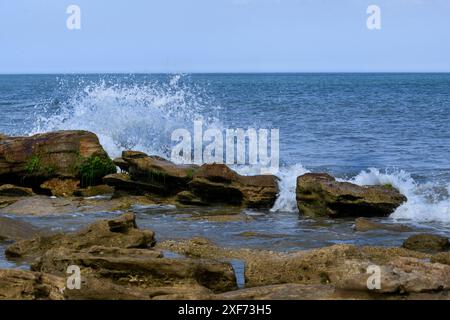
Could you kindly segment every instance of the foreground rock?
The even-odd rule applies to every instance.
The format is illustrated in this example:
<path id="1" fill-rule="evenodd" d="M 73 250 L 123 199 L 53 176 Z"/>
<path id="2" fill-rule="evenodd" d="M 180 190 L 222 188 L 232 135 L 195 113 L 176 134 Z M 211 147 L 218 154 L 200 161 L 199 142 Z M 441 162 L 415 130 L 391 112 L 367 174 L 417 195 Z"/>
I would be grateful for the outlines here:
<path id="1" fill-rule="evenodd" d="M 372 221 L 366 218 L 357 218 L 355 221 L 355 230 L 359 232 L 364 232 L 374 230 L 384 230 L 398 232 L 409 232 L 413 229 L 409 227 L 404 225 L 398 224 L 389 224 Z"/>
<path id="2" fill-rule="evenodd" d="M 21 270 L 0 270 L 0 300 L 63 300 L 64 298 L 65 280 L 62 278 L 46 274 Z"/>
<path id="3" fill-rule="evenodd" d="M 426 298 L 436 299 L 446 298 L 450 288 L 450 266 L 443 264 L 429 261 L 430 255 L 401 248 L 367 247 L 358 247 L 350 245 L 337 245 L 311 250 L 288 253 L 279 253 L 263 250 L 233 249 L 220 248 L 205 239 L 193 239 L 179 242 L 169 241 L 158 244 L 156 248 L 171 250 L 192 257 L 200 258 L 219 259 L 227 258 L 244 260 L 245 266 L 245 279 L 247 288 L 255 288 L 240 296 L 237 292 L 229 294 L 230 298 L 242 298 L 254 296 L 264 297 L 288 295 L 296 290 L 300 292 L 308 287 L 297 287 L 259 290 L 263 286 L 271 286 L 289 283 L 311 286 L 325 285 L 334 287 L 334 294 L 330 288 L 321 293 L 330 298 L 370 298 L 385 299 L 414 298 L 424 294 L 430 294 Z M 367 281 L 372 274 L 367 272 L 371 266 L 379 267 L 381 271 L 381 288 L 372 290 L 367 287 Z M 442 262 L 446 257 L 439 257 Z M 276 291 L 285 293 L 279 295 Z"/>
<path id="4" fill-rule="evenodd" d="M 0 140 L 0 182 L 33 187 L 34 189 L 39 190 L 41 184 L 48 180 L 57 178 L 62 180 L 69 179 L 76 179 L 82 185 L 98 184 L 105 175 L 115 172 L 115 167 L 100 144 L 96 135 L 86 131 L 60 131 L 36 135 L 29 137 L 7 137 Z"/>
<path id="5" fill-rule="evenodd" d="M 96 246 L 88 249 L 74 250 L 63 248 L 52 249 L 48 251 L 32 266 L 32 270 L 64 276 L 69 265 L 76 265 L 80 267 L 84 276 L 83 290 L 100 293 L 102 297 L 108 294 L 103 288 L 103 284 L 97 288 L 96 283 L 109 283 L 113 285 L 122 287 L 121 291 L 135 289 L 141 296 L 146 294 L 150 288 L 153 292 L 158 287 L 178 286 L 182 285 L 186 286 L 190 285 L 194 288 L 205 288 L 212 292 L 225 292 L 236 288 L 236 281 L 232 267 L 227 263 L 204 260 L 184 259 L 172 259 L 164 258 L 161 252 L 145 249 L 125 249 L 110 247 L 102 247 Z M 78 293 L 84 295 L 87 293 Z"/>
<path id="6" fill-rule="evenodd" d="M 300 213 L 311 217 L 326 216 L 335 218 L 352 216 L 360 217 L 388 216 L 399 206 L 407 200 L 404 196 L 391 186 L 360 186 L 346 182 L 339 182 L 330 175 L 323 173 L 309 173 L 299 177 L 298 176 L 296 194 L 297 202 Z"/>
<path id="7" fill-rule="evenodd" d="M 450 243 L 448 238 L 442 236 L 430 234 L 417 234 L 419 235 L 414 235 L 405 240 L 402 246 L 407 249 L 424 252 L 432 253 L 446 251 L 450 250 Z"/>
<path id="8" fill-rule="evenodd" d="M 41 234 L 41 231 L 37 228 L 30 224 L 22 221 L 5 217 L 0 217 L 0 241 L 5 240 L 13 240 L 30 239 Z"/>
<path id="9" fill-rule="evenodd" d="M 41 236 L 28 240 L 23 240 L 15 243 L 8 247 L 5 252 L 6 256 L 10 258 L 31 260 L 42 255 L 50 249 L 61 248 L 79 250 L 98 245 L 106 247 L 131 248 L 149 248 L 155 244 L 154 233 L 149 230 L 139 230 L 136 225 L 134 214 L 129 213 L 112 220 L 104 220 L 98 221 L 77 233 L 69 234 L 57 234 L 46 236 Z"/>

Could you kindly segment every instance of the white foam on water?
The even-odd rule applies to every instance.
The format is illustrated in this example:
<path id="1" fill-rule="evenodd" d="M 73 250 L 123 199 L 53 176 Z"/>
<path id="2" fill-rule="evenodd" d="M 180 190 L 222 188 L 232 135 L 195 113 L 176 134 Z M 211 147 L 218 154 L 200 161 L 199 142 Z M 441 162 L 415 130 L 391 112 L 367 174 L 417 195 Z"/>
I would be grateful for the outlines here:
<path id="1" fill-rule="evenodd" d="M 297 177 L 306 173 L 310 172 L 299 163 L 292 166 L 286 167 L 282 167 L 277 175 L 278 178 L 280 179 L 278 183 L 279 191 L 277 199 L 274 205 L 271 210 L 271 212 L 294 212 L 298 211 L 296 199 L 296 185 Z"/>
<path id="2" fill-rule="evenodd" d="M 396 209 L 396 210 L 390 217 L 396 220 L 400 220 L 404 219 L 419 222 L 439 222 L 450 223 L 450 185 L 444 186 L 434 183 L 429 183 L 419 184 L 406 172 L 402 170 L 389 172 L 382 172 L 378 169 L 374 168 L 363 171 L 356 176 L 348 181 L 359 185 L 377 185 L 390 184 L 396 188 L 407 197 L 408 201 Z"/>
<path id="3" fill-rule="evenodd" d="M 182 75 L 175 75 L 166 82 L 150 82 L 141 85 L 119 84 L 108 84 L 104 81 L 88 84 L 61 105 L 59 109 L 48 116 L 36 115 L 37 120 L 29 134 L 33 134 L 58 130 L 86 130 L 96 133 L 105 149 L 111 157 L 118 157 L 123 150 L 138 150 L 154 155 L 169 156 L 172 143 L 171 134 L 175 129 L 184 128 L 191 132 L 194 120 L 202 120 L 207 126 L 220 126 L 214 113 L 218 111 L 220 107 L 212 105 L 204 91 L 196 86 L 185 85 L 180 80 Z"/>

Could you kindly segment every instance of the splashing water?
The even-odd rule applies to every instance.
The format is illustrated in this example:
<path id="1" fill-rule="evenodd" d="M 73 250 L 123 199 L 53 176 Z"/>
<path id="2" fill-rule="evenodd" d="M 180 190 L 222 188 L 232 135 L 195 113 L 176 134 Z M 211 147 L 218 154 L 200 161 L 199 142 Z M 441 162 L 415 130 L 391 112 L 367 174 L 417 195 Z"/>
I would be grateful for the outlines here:
<path id="1" fill-rule="evenodd" d="M 122 150 L 133 149 L 156 155 L 165 156 L 170 155 L 171 133 L 178 128 L 192 129 L 193 120 L 202 120 L 205 124 L 218 126 L 217 121 L 217 113 L 220 108 L 211 104 L 207 95 L 199 88 L 181 84 L 181 75 L 174 75 L 168 83 L 152 82 L 140 85 L 108 84 L 103 80 L 98 83 L 89 84 L 75 94 L 62 104 L 58 111 L 52 113 L 48 116 L 42 115 L 37 115 L 35 124 L 29 134 L 39 133 L 57 130 L 86 130 L 96 133 L 105 149 L 111 157 L 118 157 Z"/>
<path id="2" fill-rule="evenodd" d="M 431 183 L 419 184 L 407 173 L 403 170 L 383 173 L 379 170 L 371 167 L 370 169 L 363 171 L 348 181 L 360 185 L 377 185 L 390 184 L 396 188 L 407 197 L 408 201 L 396 209 L 396 211 L 390 216 L 395 220 L 400 220 L 404 219 L 422 222 L 427 222 L 438 221 L 446 223 L 450 223 L 450 186 L 441 186 L 435 183 Z"/>

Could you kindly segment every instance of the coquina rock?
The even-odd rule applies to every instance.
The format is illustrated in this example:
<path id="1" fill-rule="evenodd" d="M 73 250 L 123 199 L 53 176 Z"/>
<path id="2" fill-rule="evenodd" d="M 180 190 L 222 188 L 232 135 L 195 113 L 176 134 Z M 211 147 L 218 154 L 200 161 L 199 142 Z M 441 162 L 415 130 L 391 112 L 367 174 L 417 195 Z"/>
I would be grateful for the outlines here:
<path id="1" fill-rule="evenodd" d="M 16 242 L 7 248 L 5 252 L 6 256 L 10 258 L 16 258 L 31 260 L 42 255 L 49 250 L 55 248 L 62 248 L 78 250 L 100 245 L 107 247 L 132 248 L 147 248 L 152 247 L 155 243 L 154 233 L 149 230 L 141 230 L 137 228 L 134 214 L 128 213 L 117 218 L 109 220 L 100 220 L 85 228 L 79 232 L 70 234 L 64 234 L 60 233 L 46 236 L 39 236 L 30 240 L 24 240 Z"/>
<path id="2" fill-rule="evenodd" d="M 223 164 L 203 164 L 195 173 L 192 180 L 188 185 L 190 193 L 195 196 L 191 201 L 196 198 L 205 203 L 223 204 L 230 205 L 243 206 L 253 208 L 271 208 L 275 203 L 278 192 L 278 178 L 272 175 L 243 176 L 238 174 L 227 166 Z M 187 199 L 187 194 L 182 195 Z"/>
<path id="3" fill-rule="evenodd" d="M 202 286 L 216 292 L 223 292 L 236 289 L 236 281 L 232 267 L 229 263 L 219 262 L 208 260 L 186 259 L 177 259 L 165 258 L 161 252 L 147 249 L 127 249 L 95 246 L 88 249 L 78 250 L 63 248 L 57 248 L 47 251 L 37 262 L 32 265 L 32 270 L 62 276 L 66 273 L 68 266 L 73 265 L 79 266 L 83 274 L 87 276 L 83 284 L 84 289 L 89 289 L 93 278 L 118 285 L 139 290 L 147 288 L 165 287 L 171 285 L 190 284 L 194 286 Z M 92 287 L 90 289 L 100 290 Z"/>
<path id="4" fill-rule="evenodd" d="M 96 135 L 86 131 L 58 131 L 26 137 L 3 137 L 0 141 L 0 182 L 31 186 L 37 189 L 44 182 L 53 178 L 64 179 L 78 179 L 82 185 L 97 184 L 101 182 L 102 177 L 117 170 L 100 144 Z"/>
<path id="5" fill-rule="evenodd" d="M 387 216 L 396 210 L 395 209 L 407 200 L 400 192 L 391 186 L 360 186 L 346 182 L 339 182 L 333 177 L 325 173 L 308 173 L 297 178 L 296 198 L 300 214 L 314 217 L 317 216 L 326 216 L 335 218 L 352 216 L 353 217 L 364 217 Z"/>
<path id="6" fill-rule="evenodd" d="M 61 300 L 65 299 L 64 293 L 65 287 L 65 279 L 55 276 L 41 273 L 22 270 L 16 270 L 0 270 L 0 300 Z"/>

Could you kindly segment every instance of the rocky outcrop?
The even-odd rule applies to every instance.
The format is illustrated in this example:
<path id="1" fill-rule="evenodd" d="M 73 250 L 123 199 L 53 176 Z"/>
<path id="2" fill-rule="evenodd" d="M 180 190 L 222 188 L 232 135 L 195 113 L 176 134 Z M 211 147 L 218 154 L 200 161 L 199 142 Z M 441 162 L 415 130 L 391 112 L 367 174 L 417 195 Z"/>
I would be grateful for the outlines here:
<path id="1" fill-rule="evenodd" d="M 189 182 L 189 192 L 203 203 L 210 203 L 243 206 L 253 208 L 270 208 L 274 205 L 278 191 L 278 180 L 275 176 L 269 175 L 247 176 L 241 176 L 223 164 L 203 164 L 195 173 L 191 182 Z"/>
<path id="2" fill-rule="evenodd" d="M 6 184 L 0 186 L 0 197 L 23 197 L 32 196 L 33 192 L 31 188 L 26 188 L 8 184 Z"/>
<path id="3" fill-rule="evenodd" d="M 71 234 L 62 234 L 60 233 L 47 236 L 41 236 L 28 240 L 23 240 L 15 243 L 8 247 L 5 252 L 7 257 L 31 260 L 42 255 L 50 249 L 59 248 L 63 248 L 77 250 L 99 245 L 106 247 L 131 248 L 149 248 L 155 244 L 154 233 L 149 230 L 139 230 L 136 225 L 134 214 L 129 213 L 121 216 L 115 219 L 98 221 L 87 227 L 79 232 Z"/>
<path id="4" fill-rule="evenodd" d="M 0 270 L 0 300 L 64 300 L 65 281 L 64 279 L 56 276 L 23 270 Z"/>
<path id="5" fill-rule="evenodd" d="M 412 250 L 423 252 L 428 252 L 432 253 L 446 251 L 450 251 L 450 243 L 448 238 L 442 236 L 431 234 L 418 234 L 412 236 L 405 240 L 402 246 L 407 249 Z"/>
<path id="6" fill-rule="evenodd" d="M 145 153 L 134 151 L 124 151 L 121 158 L 115 159 L 114 162 L 120 169 L 129 173 L 129 178 L 115 176 L 111 176 L 105 179 L 105 183 L 120 188 L 124 188 L 131 191 L 133 188 L 137 191 L 141 189 L 147 191 L 162 195 L 173 195 L 187 188 L 188 182 L 192 180 L 193 174 L 198 167 L 195 165 L 177 165 L 163 158 L 156 156 L 149 156 Z"/>
<path id="7" fill-rule="evenodd" d="M 98 184 L 105 175 L 115 172 L 115 167 L 100 144 L 96 135 L 86 131 L 58 131 L 49 133 L 35 135 L 30 137 L 6 137 L 0 141 L 0 182 L 31 186 L 36 189 L 45 181 L 56 178 L 61 179 L 78 179 L 81 185 Z"/>
<path id="8" fill-rule="evenodd" d="M 355 220 L 355 230 L 359 232 L 364 232 L 374 230 L 384 230 L 396 232 L 409 232 L 413 229 L 405 225 L 399 224 L 390 224 L 377 222 L 366 218 L 358 218 L 356 219 Z"/>
<path id="9" fill-rule="evenodd" d="M 18 220 L 5 217 L 0 217 L 0 240 L 13 240 L 30 239 L 37 236 L 41 233 L 39 229 L 28 223 Z"/>
<path id="10" fill-rule="evenodd" d="M 339 182 L 333 177 L 324 173 L 309 173 L 298 177 L 297 182 L 296 197 L 299 210 L 301 214 L 314 217 L 321 216 L 326 216 L 335 218 L 352 216 L 355 217 L 364 217 L 387 216 L 408 199 L 391 186 L 360 186 L 346 182 Z"/>
<path id="11" fill-rule="evenodd" d="M 112 174 L 104 177 L 104 182 L 118 190 L 124 190 L 129 192 L 141 194 L 150 193 L 166 197 L 176 195 L 175 200 L 180 204 L 197 206 L 220 205 L 243 206 L 253 208 L 271 208 L 275 202 L 278 191 L 277 177 L 271 175 L 241 176 L 224 164 L 205 164 L 200 167 L 193 165 L 177 165 L 158 156 L 149 156 L 142 152 L 130 151 L 124 151 L 121 158 L 115 159 L 114 163 L 128 173 Z"/>
<path id="12" fill-rule="evenodd" d="M 84 287 L 89 289 L 89 279 L 94 278 L 104 282 L 108 282 L 128 288 L 134 288 L 141 290 L 148 288 L 165 287 L 171 285 L 190 284 L 196 286 L 202 286 L 214 292 L 225 292 L 236 288 L 236 281 L 232 267 L 226 263 L 205 260 L 183 259 L 172 259 L 164 258 L 161 252 L 147 249 L 123 249 L 119 248 L 95 246 L 87 249 L 78 250 L 59 248 L 49 250 L 32 266 L 32 270 L 64 276 L 69 265 L 78 265 L 84 274 L 89 276 L 84 281 Z"/>

